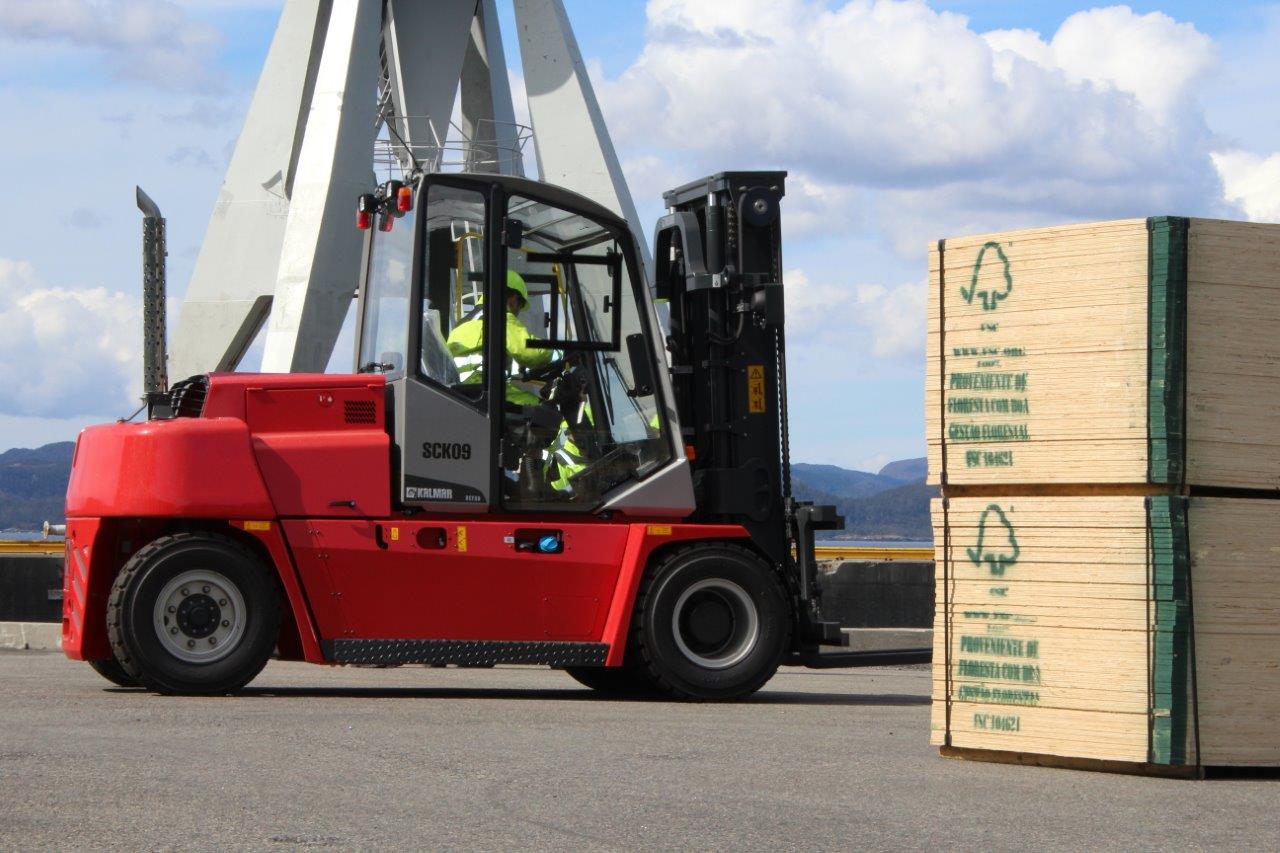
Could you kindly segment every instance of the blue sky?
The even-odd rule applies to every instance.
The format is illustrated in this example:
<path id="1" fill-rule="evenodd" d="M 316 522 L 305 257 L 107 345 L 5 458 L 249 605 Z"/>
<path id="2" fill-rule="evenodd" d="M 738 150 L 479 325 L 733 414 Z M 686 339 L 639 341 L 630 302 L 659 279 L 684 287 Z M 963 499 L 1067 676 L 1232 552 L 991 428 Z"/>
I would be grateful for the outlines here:
<path id="1" fill-rule="evenodd" d="M 1049 223 L 1168 213 L 1280 220 L 1280 115 L 1273 86 L 1280 69 L 1280 2 L 1135 2 L 1123 7 L 1070 2 L 865 0 L 565 0 L 644 222 L 656 218 L 663 189 L 726 167 L 789 169 L 785 253 L 790 318 L 793 450 L 796 459 L 867 468 L 923 452 L 923 364 L 925 243 L 939 237 Z M 0 207 L 0 448 L 71 438 L 82 425 L 128 412 L 137 383 L 138 218 L 132 207 L 132 184 L 143 184 L 171 218 L 171 293 L 180 298 L 279 12 L 273 0 L 0 0 L 0 171 L 6 204 Z M 499 0 L 511 67 L 519 68 L 509 0 Z"/>

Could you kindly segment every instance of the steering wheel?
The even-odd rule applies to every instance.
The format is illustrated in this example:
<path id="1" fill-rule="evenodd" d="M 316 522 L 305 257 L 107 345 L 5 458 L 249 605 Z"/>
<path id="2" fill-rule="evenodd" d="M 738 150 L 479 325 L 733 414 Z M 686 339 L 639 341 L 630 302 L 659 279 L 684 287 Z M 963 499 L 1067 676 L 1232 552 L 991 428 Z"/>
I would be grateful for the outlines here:
<path id="1" fill-rule="evenodd" d="M 566 359 L 560 358 L 540 367 L 528 368 L 522 368 L 520 374 L 521 380 L 532 381 L 549 381 L 563 373 L 567 363 Z"/>
<path id="2" fill-rule="evenodd" d="M 590 379 L 580 360 L 571 356 L 561 362 L 563 371 L 543 388 L 543 399 L 560 409 L 565 415 L 566 420 L 571 421 L 576 415 L 571 416 L 585 399 Z"/>

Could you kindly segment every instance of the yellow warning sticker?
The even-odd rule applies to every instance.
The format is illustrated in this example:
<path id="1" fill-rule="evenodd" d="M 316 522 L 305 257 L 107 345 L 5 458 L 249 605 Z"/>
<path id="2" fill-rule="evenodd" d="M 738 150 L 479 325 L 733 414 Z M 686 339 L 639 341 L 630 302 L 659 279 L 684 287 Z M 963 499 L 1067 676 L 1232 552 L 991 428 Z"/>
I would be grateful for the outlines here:
<path id="1" fill-rule="evenodd" d="M 763 365 L 749 365 L 747 369 L 748 385 L 748 404 L 750 413 L 764 413 L 766 409 L 766 390 L 765 371 Z"/>
<path id="2" fill-rule="evenodd" d="M 393 541 L 398 541 L 400 537 L 400 532 L 398 527 L 390 527 L 390 539 Z"/>
<path id="3" fill-rule="evenodd" d="M 246 520 L 243 525 L 243 529 L 246 531 L 267 531 L 271 529 L 271 521 Z"/>
<path id="4" fill-rule="evenodd" d="M 466 552 L 468 548 L 468 543 L 467 528 L 464 526 L 459 526 L 456 530 L 456 544 L 458 552 Z"/>
<path id="5" fill-rule="evenodd" d="M 653 536 L 668 536 L 672 535 L 672 526 L 668 525 L 648 525 L 648 535 Z"/>

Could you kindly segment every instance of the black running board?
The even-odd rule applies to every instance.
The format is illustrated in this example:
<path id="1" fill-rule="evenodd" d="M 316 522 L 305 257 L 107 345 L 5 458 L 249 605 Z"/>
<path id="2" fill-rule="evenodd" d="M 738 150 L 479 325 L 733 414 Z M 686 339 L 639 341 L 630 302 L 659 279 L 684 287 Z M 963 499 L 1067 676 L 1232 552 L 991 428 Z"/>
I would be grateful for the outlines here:
<path id="1" fill-rule="evenodd" d="M 499 663 L 541 665 L 557 667 L 582 666 L 604 666 L 609 649 L 608 644 L 598 643 L 545 641 L 396 640 L 359 639 L 338 639 L 322 641 L 322 650 L 327 661 L 344 664 L 422 664 L 476 666 L 487 666 Z"/>
<path id="2" fill-rule="evenodd" d="M 900 649 L 821 653 L 816 650 L 793 653 L 784 660 L 784 665 L 822 669 L 886 666 L 900 666 L 930 663 L 932 659 L 932 648 L 908 648 Z"/>

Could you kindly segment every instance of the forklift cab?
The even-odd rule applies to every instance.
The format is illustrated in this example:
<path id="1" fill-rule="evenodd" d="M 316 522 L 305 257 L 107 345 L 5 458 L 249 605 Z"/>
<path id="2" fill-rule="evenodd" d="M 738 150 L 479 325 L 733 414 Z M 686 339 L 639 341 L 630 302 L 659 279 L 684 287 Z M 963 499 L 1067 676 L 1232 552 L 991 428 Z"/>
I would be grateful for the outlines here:
<path id="1" fill-rule="evenodd" d="M 692 484 L 680 441 L 652 305 L 633 240 L 625 221 L 590 200 L 546 184 L 506 176 L 431 173 L 402 188 L 390 184 L 360 202 L 368 227 L 359 297 L 357 371 L 385 374 L 398 468 L 393 497 L 404 506 L 463 512 L 539 511 L 560 512 L 616 510 L 637 515 L 683 517 L 694 509 Z M 527 289 L 528 301 L 509 299 L 513 272 Z"/>

